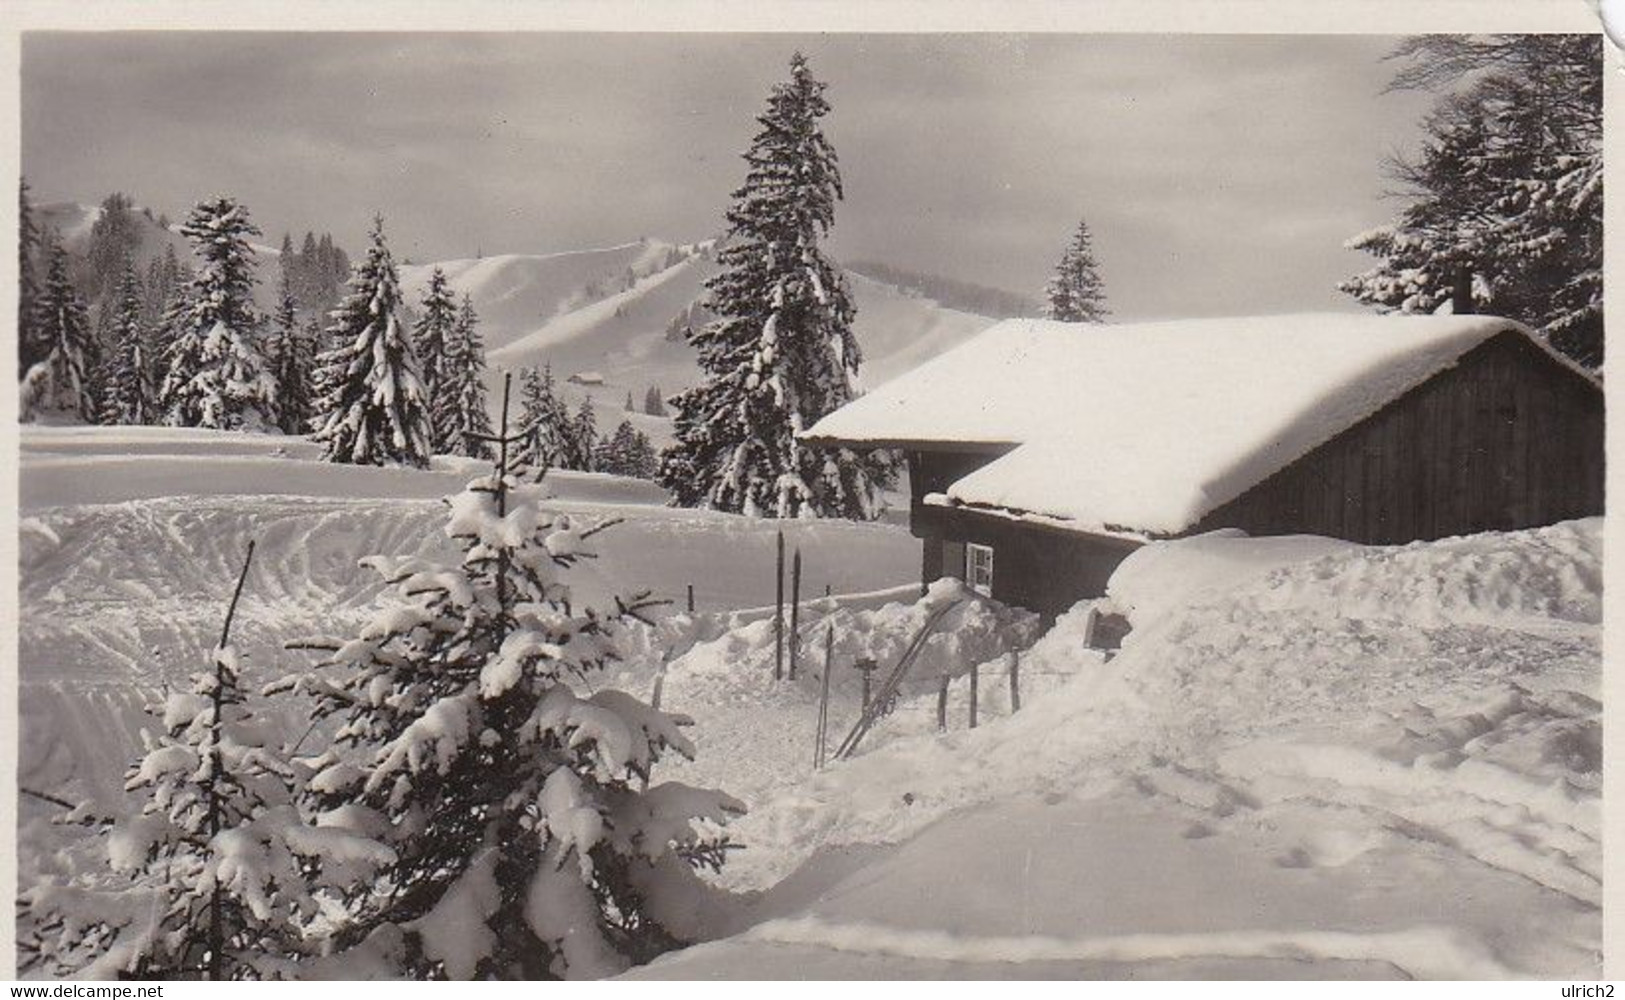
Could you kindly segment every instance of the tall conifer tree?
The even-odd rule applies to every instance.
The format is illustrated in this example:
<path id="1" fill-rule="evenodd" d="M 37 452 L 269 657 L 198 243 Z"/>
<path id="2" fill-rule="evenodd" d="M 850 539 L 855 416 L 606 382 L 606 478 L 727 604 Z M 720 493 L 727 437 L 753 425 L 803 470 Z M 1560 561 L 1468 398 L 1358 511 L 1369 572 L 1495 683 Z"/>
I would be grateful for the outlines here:
<path id="1" fill-rule="evenodd" d="M 1552 34 L 1548 35 L 1425 35 L 1405 40 L 1391 56 L 1405 62 L 1389 89 L 1440 91 L 1438 103 L 1422 124 L 1426 136 L 1418 153 L 1389 163 L 1389 177 L 1403 185 L 1409 202 L 1395 221 L 1357 236 L 1346 245 L 1377 257 L 1377 267 L 1340 283 L 1341 290 L 1384 311 L 1425 313 L 1466 308 L 1522 321 L 1579 364 L 1598 369 L 1603 361 L 1603 42 L 1599 35 Z"/>
<path id="2" fill-rule="evenodd" d="M 662 476 L 677 503 L 765 516 L 876 516 L 878 487 L 889 474 L 885 457 L 810 448 L 796 434 L 853 398 L 861 354 L 851 329 L 855 312 L 842 274 L 818 246 L 833 224 L 835 203 L 843 195 L 836 157 L 819 124 L 830 108 L 803 55 L 791 59 L 790 80 L 774 86 L 746 159 L 748 173 L 727 214 L 728 232 L 718 258 L 723 271 L 708 282 L 707 308 L 718 318 L 689 337 L 698 354 L 705 381 L 675 398 L 677 443 L 665 458 Z"/>
<path id="3" fill-rule="evenodd" d="M 445 376 L 435 401 L 435 425 L 444 429 L 449 452 L 476 458 L 490 458 L 491 454 L 489 443 L 478 438 L 492 433 L 484 377 L 486 368 L 483 341 L 478 328 L 478 317 L 470 297 L 465 295 L 446 346 L 443 371 Z"/>
<path id="4" fill-rule="evenodd" d="M 30 367 L 44 357 L 38 329 L 39 318 L 40 292 L 36 268 L 41 246 L 41 235 L 34 219 L 26 178 L 19 183 L 18 324 L 19 376 L 26 373 Z"/>
<path id="5" fill-rule="evenodd" d="M 313 414 L 312 392 L 315 346 L 299 320 L 297 299 L 293 292 L 290 270 L 285 256 L 279 286 L 279 301 L 274 320 L 272 362 L 279 393 L 278 427 L 286 434 L 303 434 L 308 430 Z"/>
<path id="6" fill-rule="evenodd" d="M 42 357 L 25 376 L 22 392 L 22 410 L 25 417 L 41 410 L 71 411 L 87 422 L 97 419 L 99 407 L 92 390 L 91 376 L 99 360 L 86 306 L 71 282 L 67 250 L 49 233 L 45 237 L 45 251 L 48 263 L 45 287 L 41 296 L 38 323 Z"/>
<path id="7" fill-rule="evenodd" d="M 442 269 L 436 266 L 431 273 L 429 284 L 421 301 L 422 309 L 414 330 L 414 342 L 421 369 L 421 376 L 426 396 L 432 403 L 439 399 L 447 378 L 447 343 L 454 336 L 458 318 L 458 306 Z M 449 428 L 440 427 L 437 410 L 432 436 L 433 449 L 438 453 L 456 452 L 458 442 L 452 440 Z"/>
<path id="8" fill-rule="evenodd" d="M 1093 252 L 1092 237 L 1086 221 L 1080 220 L 1072 238 L 1058 263 L 1055 275 L 1046 287 L 1046 318 L 1067 322 L 1104 323 L 1108 314 L 1103 283 L 1098 273 L 1098 265 Z"/>
<path id="9" fill-rule="evenodd" d="M 313 439 L 325 445 L 325 458 L 335 462 L 378 465 L 389 463 L 426 467 L 430 456 L 430 418 L 411 343 L 398 318 L 400 296 L 396 269 L 384 238 L 382 217 L 376 217 L 366 261 L 351 276 L 348 293 L 334 314 L 329 336 L 334 346 L 318 359 L 325 373 L 320 381 L 323 394 L 318 406 L 321 424 Z"/>
<path id="10" fill-rule="evenodd" d="M 123 276 L 113 300 L 114 314 L 111 335 L 112 362 L 106 384 L 102 418 L 104 423 L 141 425 L 155 423 L 159 415 L 156 386 L 152 377 L 152 367 L 146 355 L 150 335 L 144 326 L 142 286 L 132 258 L 127 257 Z"/>
<path id="11" fill-rule="evenodd" d="M 197 204 L 180 230 L 191 242 L 200 266 L 187 297 L 168 318 L 175 336 L 166 353 L 167 370 L 159 396 L 169 423 L 181 426 L 227 429 L 258 429 L 273 421 L 276 403 L 275 384 L 256 345 L 262 318 L 253 301 L 255 253 L 248 238 L 260 234 L 244 206 L 225 196 Z"/>

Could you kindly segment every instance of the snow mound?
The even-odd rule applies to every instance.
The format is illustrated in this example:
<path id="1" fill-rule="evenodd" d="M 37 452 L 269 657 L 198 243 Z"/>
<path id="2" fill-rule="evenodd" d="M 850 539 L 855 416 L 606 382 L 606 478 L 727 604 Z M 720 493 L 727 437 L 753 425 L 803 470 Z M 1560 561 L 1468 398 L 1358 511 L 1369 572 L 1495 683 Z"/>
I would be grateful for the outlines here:
<path id="1" fill-rule="evenodd" d="M 1100 610 L 1124 615 L 1136 627 L 1189 604 L 1200 595 L 1223 592 L 1282 567 L 1357 547 L 1353 543 L 1317 536 L 1283 536 L 1252 538 L 1238 529 L 1223 529 L 1190 538 L 1149 543 L 1134 551 L 1114 571 L 1108 583 L 1106 599 Z"/>
<path id="2" fill-rule="evenodd" d="M 943 676 L 960 676 L 974 665 L 1031 645 L 1038 633 L 1040 619 L 1033 613 L 997 603 L 971 591 L 956 579 L 946 578 L 933 583 L 925 596 L 914 602 L 890 601 L 877 608 L 851 607 L 832 599 L 809 602 L 799 621 L 799 681 L 809 688 L 821 681 L 827 637 L 833 637 L 828 654 L 835 668 L 830 682 L 833 692 L 857 692 L 861 686 L 861 674 L 850 665 L 866 659 L 879 664 L 872 681 L 876 687 L 937 610 L 952 605 L 928 635 L 903 682 L 903 691 L 935 691 Z M 666 688 L 673 696 L 698 692 L 703 687 L 720 683 L 733 693 L 771 689 L 775 655 L 774 627 L 771 617 L 748 623 L 712 641 L 701 643 L 670 665 Z"/>

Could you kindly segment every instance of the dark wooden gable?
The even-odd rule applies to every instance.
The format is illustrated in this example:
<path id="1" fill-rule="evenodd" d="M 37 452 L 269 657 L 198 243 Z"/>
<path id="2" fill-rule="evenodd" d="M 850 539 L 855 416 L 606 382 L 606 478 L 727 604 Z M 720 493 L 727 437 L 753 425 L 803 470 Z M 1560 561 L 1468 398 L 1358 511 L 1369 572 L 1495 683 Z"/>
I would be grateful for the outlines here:
<path id="1" fill-rule="evenodd" d="M 1483 531 L 1531 527 L 1603 512 L 1604 432 L 1602 388 L 1556 360 L 1519 333 L 1510 330 L 1487 340 L 1446 370 L 1205 517 L 1189 534 L 1233 526 L 1257 535 L 1299 533 L 1327 535 L 1369 544 L 1390 544 Z"/>

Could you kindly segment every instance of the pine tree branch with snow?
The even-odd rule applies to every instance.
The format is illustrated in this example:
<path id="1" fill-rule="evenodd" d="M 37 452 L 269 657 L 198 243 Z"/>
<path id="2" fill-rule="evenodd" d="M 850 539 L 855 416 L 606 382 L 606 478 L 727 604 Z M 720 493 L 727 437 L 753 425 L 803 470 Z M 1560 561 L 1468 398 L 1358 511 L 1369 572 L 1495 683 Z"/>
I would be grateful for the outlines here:
<path id="1" fill-rule="evenodd" d="M 1409 61 L 1395 76 L 1392 89 L 1434 89 L 1446 91 L 1423 125 L 1428 138 L 1415 156 L 1390 163 L 1388 172 L 1405 186 L 1409 203 L 1394 222 L 1354 237 L 1346 245 L 1377 257 L 1378 265 L 1339 284 L 1340 291 L 1385 311 L 1432 313 L 1471 303 L 1472 310 L 1514 318 L 1541 332 L 1552 345 L 1583 365 L 1597 369 L 1603 358 L 1602 293 L 1602 49 L 1600 37 L 1577 35 L 1428 35 L 1402 42 L 1391 57 Z"/>

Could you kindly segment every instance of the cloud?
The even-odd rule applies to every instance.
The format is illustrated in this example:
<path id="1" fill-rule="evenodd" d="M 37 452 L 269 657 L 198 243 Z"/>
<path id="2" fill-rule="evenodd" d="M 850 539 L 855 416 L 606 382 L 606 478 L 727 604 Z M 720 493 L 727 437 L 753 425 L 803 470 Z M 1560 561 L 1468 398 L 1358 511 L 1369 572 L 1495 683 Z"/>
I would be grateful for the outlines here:
<path id="1" fill-rule="evenodd" d="M 1339 306 L 1333 284 L 1361 263 L 1340 247 L 1344 237 L 1389 217 L 1379 166 L 1384 155 L 1413 141 L 1422 99 L 1381 93 L 1391 38 L 1274 36 L 533 34 L 252 34 L 174 33 L 28 34 L 23 45 L 23 165 L 39 197 L 94 200 L 116 189 L 173 214 L 218 189 L 242 196 L 268 234 L 325 229 L 355 247 L 375 210 L 385 212 L 400 253 L 420 260 L 506 250 L 545 251 L 654 235 L 685 240 L 716 233 L 766 93 L 798 46 L 829 85 L 828 133 L 840 153 L 848 196 L 838 215 L 835 251 L 1021 290 L 1040 288 L 1078 215 L 1090 218 L 1116 313 L 1124 317 Z"/>

